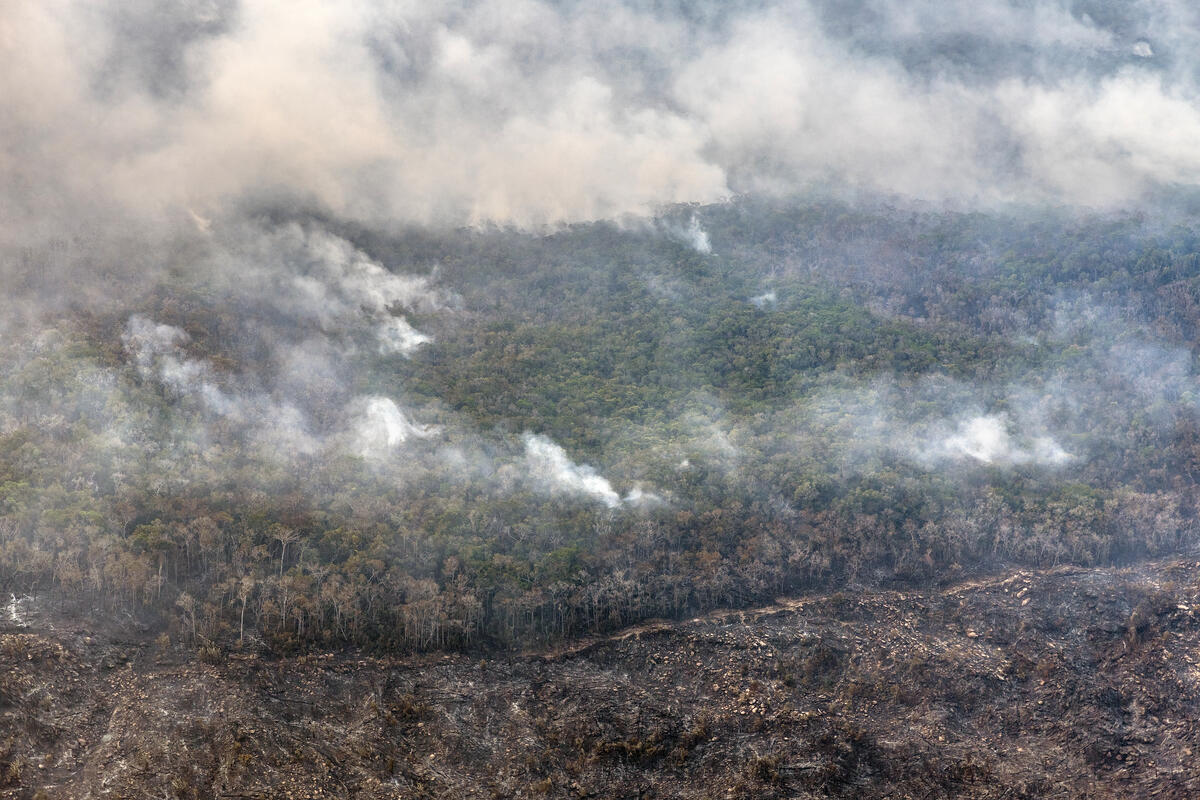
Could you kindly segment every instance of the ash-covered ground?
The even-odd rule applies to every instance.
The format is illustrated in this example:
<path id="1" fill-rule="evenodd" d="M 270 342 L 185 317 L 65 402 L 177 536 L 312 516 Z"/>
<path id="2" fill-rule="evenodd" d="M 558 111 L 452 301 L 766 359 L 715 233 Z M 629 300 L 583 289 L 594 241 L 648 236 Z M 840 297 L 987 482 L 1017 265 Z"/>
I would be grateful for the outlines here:
<path id="1" fill-rule="evenodd" d="M 339 652 L 276 660 L 251 652 L 186 652 L 131 630 L 62 619 L 26 600 L 7 608 L 0 637 L 0 798 L 386 798 L 1115 797 L 1196 797 L 1200 787 L 1200 561 L 1175 560 L 1128 568 L 1020 571 L 933 591 L 853 591 L 781 601 L 766 608 L 716 614 L 680 623 L 652 623 L 551 651 L 377 658 Z"/>

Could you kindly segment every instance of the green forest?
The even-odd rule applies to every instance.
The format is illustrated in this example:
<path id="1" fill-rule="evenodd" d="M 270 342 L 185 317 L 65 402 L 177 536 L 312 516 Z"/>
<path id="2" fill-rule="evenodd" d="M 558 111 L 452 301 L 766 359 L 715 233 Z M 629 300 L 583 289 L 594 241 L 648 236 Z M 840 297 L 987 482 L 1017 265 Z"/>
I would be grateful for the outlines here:
<path id="1" fill-rule="evenodd" d="M 114 299 L 49 306 L 3 342 L 0 396 L 0 591 L 79 611 L 131 616 L 177 643 L 209 652 L 248 646 L 282 652 L 348 647 L 393 651 L 522 647 L 820 589 L 941 584 L 1012 565 L 1118 564 L 1195 547 L 1200 466 L 1200 380 L 1195 365 L 1200 319 L 1200 228 L 1147 215 L 1089 215 L 1058 210 L 961 213 L 878 205 L 741 199 L 718 205 L 673 207 L 649 222 L 578 224 L 539 234 L 495 228 L 449 231 L 364 229 L 316 215 L 266 215 L 182 255 L 159 276 Z M 268 258 L 283 267 L 254 272 Z"/>

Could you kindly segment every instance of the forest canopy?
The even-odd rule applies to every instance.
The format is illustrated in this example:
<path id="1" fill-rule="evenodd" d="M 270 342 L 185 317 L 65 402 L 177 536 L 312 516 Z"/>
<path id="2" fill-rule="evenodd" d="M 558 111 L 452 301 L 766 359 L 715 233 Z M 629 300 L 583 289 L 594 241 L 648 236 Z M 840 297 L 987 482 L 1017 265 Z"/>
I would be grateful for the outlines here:
<path id="1" fill-rule="evenodd" d="M 1194 544 L 1199 390 L 1194 362 L 1200 279 L 1196 228 L 1135 215 L 1060 212 L 962 213 L 826 201 L 743 201 L 674 208 L 643 225 L 581 224 L 542 234 L 503 230 L 378 232 L 317 215 L 269 215 L 196 234 L 185 255 L 191 265 L 113 299 L 43 311 L 35 326 L 6 338 L 0 413 L 0 589 L 134 613 L 190 642 L 415 649 L 523 644 L 826 586 L 939 582 L 1004 564 L 1117 563 Z M 51 260 L 84 245 L 66 241 Z"/>

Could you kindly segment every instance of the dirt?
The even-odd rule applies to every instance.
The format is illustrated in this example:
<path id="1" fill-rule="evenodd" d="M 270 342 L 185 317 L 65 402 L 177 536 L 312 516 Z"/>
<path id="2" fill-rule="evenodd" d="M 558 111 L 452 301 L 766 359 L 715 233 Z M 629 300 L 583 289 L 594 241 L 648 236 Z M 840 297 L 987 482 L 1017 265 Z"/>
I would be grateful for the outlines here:
<path id="1" fill-rule="evenodd" d="M 199 655 L 137 631 L 61 620 L 25 607 L 20 621 L 0 618 L 0 798 L 674 798 L 1197 797 L 1200 788 L 1200 562 L 1176 559 L 1125 569 L 1021 571 L 944 589 L 852 592 L 781 600 L 765 608 L 717 613 L 684 622 L 658 622 L 540 652 L 374 658 L 334 652 L 282 659 L 237 651 Z"/>

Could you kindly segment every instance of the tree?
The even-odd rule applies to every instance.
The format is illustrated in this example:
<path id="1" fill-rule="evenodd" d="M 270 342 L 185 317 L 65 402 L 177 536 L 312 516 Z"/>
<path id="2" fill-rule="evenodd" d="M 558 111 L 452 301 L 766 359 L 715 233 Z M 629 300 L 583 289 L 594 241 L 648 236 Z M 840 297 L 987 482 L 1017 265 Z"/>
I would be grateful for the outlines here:
<path id="1" fill-rule="evenodd" d="M 241 604 L 239 616 L 239 634 L 238 641 L 239 647 L 243 644 L 244 636 L 244 621 L 246 608 L 249 600 L 255 589 L 256 582 L 252 575 L 248 574 L 242 576 L 237 586 L 237 597 Z"/>
<path id="2" fill-rule="evenodd" d="M 192 643 L 194 647 L 196 639 L 196 602 L 192 595 L 187 592 L 182 592 L 176 600 L 176 605 L 183 613 L 186 622 L 190 628 Z"/>
<path id="3" fill-rule="evenodd" d="M 300 538 L 298 532 L 292 529 L 277 523 L 271 526 L 271 536 L 272 540 L 277 541 L 281 544 L 280 563 L 279 575 L 282 579 L 287 546 L 291 543 L 295 542 Z"/>

